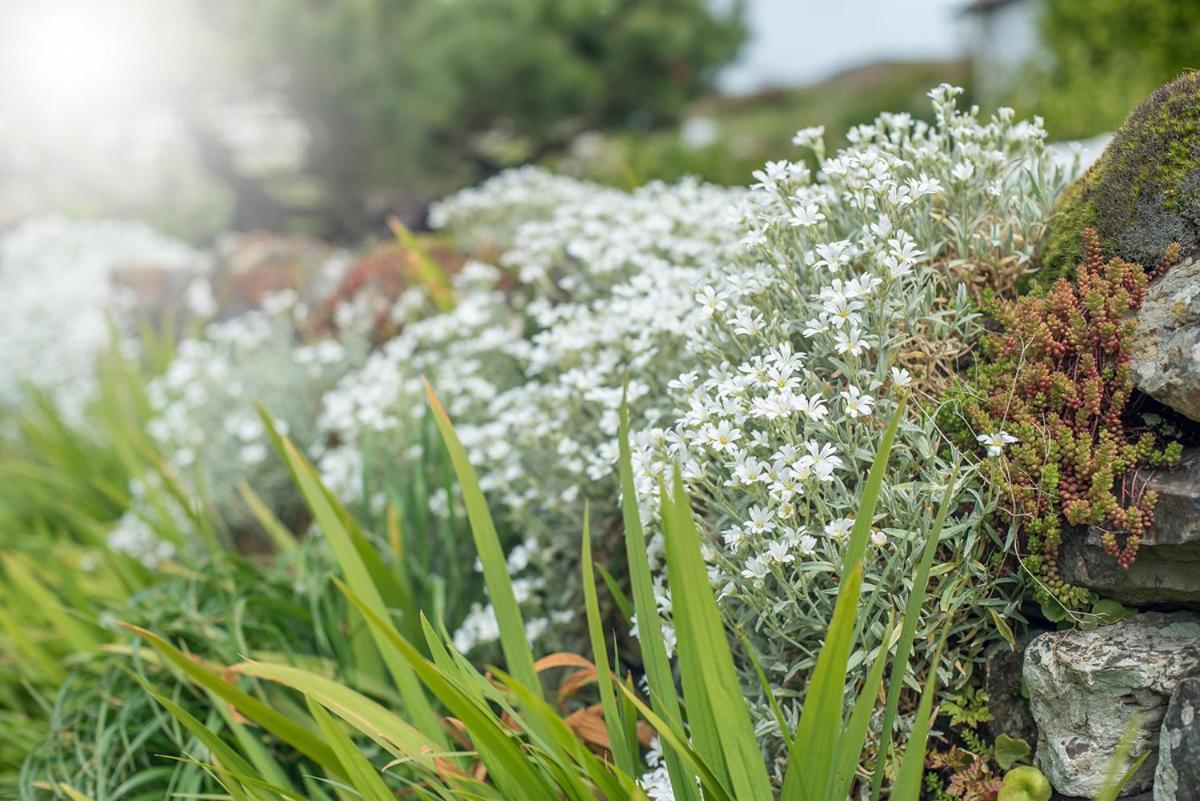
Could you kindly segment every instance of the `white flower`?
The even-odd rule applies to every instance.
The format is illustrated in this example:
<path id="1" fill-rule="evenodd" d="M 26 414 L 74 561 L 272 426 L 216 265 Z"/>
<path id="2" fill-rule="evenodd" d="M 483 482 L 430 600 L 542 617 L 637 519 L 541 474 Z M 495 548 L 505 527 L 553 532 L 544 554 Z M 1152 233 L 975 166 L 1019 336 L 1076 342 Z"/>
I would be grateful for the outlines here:
<path id="1" fill-rule="evenodd" d="M 722 312 L 726 307 L 726 300 L 711 286 L 706 286 L 696 293 L 696 301 L 705 312 L 709 316 Z"/>
<path id="2" fill-rule="evenodd" d="M 723 533 L 723 540 L 726 546 L 735 551 L 740 550 L 744 545 L 746 538 L 746 531 L 741 525 L 735 525 L 726 529 Z"/>
<path id="3" fill-rule="evenodd" d="M 870 345 L 862 339 L 861 333 L 857 327 L 851 327 L 847 330 L 839 330 L 835 335 L 836 351 L 841 354 L 849 354 L 855 356 L 860 356 L 864 351 L 869 349 Z"/>
<path id="4" fill-rule="evenodd" d="M 798 468 L 802 471 L 809 471 L 820 481 L 828 481 L 832 479 L 833 470 L 842 465 L 842 461 L 838 455 L 835 447 L 831 443 L 820 444 L 811 440 L 805 443 L 805 449 L 809 452 L 798 461 Z"/>
<path id="5" fill-rule="evenodd" d="M 958 181 L 964 183 L 970 180 L 975 171 L 973 163 L 968 161 L 964 161 L 956 164 L 951 171 L 951 175 Z"/>
<path id="6" fill-rule="evenodd" d="M 784 540 L 777 540 L 768 544 L 762 556 L 763 561 L 772 564 L 786 564 L 794 561 L 794 555 L 790 553 L 791 543 Z"/>
<path id="7" fill-rule="evenodd" d="M 908 370 L 896 367 L 892 367 L 890 371 L 894 387 L 903 388 L 910 386 L 912 382 L 912 377 Z"/>
<path id="8" fill-rule="evenodd" d="M 993 458 L 998 457 L 1002 454 L 1004 446 L 1018 442 L 1018 439 L 1005 431 L 1002 430 L 994 433 L 984 434 L 977 435 L 977 441 L 986 447 L 987 455 Z"/>
<path id="9" fill-rule="evenodd" d="M 814 266 L 819 267 L 824 267 L 831 272 L 836 272 L 843 266 L 848 264 L 854 253 L 853 248 L 848 240 L 839 240 L 831 242 L 818 244 L 815 249 L 818 256 L 820 257 Z"/>
<path id="10" fill-rule="evenodd" d="M 874 400 L 872 396 L 863 393 L 853 385 L 849 385 L 847 389 L 838 394 L 843 398 L 845 411 L 851 418 L 866 417 L 872 413 Z"/>
<path id="11" fill-rule="evenodd" d="M 883 547 L 887 542 L 887 536 L 883 531 L 876 529 L 870 533 L 870 541 L 873 546 L 877 548 Z"/>
<path id="12" fill-rule="evenodd" d="M 742 576 L 747 579 L 752 580 L 756 585 L 761 586 L 767 576 L 770 572 L 770 566 L 761 556 L 755 556 L 747 560 L 742 571 Z"/>
<path id="13" fill-rule="evenodd" d="M 747 526 L 748 531 L 755 534 L 765 534 L 771 532 L 775 527 L 775 523 L 769 510 L 759 506 L 750 507 L 749 513 L 749 520 Z"/>
<path id="14" fill-rule="evenodd" d="M 825 126 L 814 126 L 799 130 L 793 137 L 792 144 L 796 146 L 815 150 L 819 148 L 823 149 L 823 138 L 825 134 Z"/>
<path id="15" fill-rule="evenodd" d="M 826 524 L 824 528 L 824 533 L 833 540 L 839 541 L 845 538 L 850 532 L 853 527 L 854 522 L 853 518 L 848 517 L 833 520 Z"/>
<path id="16" fill-rule="evenodd" d="M 732 427 L 728 420 L 724 420 L 717 424 L 709 426 L 705 433 L 710 446 L 715 451 L 720 452 L 732 450 L 734 443 L 741 438 L 741 431 Z"/>
<path id="17" fill-rule="evenodd" d="M 817 204 L 812 202 L 798 203 L 789 218 L 789 224 L 793 227 L 809 227 L 814 226 L 826 219 L 825 215 Z"/>

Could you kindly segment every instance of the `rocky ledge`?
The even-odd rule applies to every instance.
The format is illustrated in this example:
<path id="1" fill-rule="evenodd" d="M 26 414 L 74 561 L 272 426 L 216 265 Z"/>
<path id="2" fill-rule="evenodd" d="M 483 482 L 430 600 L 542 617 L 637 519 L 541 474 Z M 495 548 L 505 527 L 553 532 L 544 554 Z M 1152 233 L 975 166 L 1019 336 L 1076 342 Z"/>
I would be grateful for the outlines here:
<path id="1" fill-rule="evenodd" d="M 1091 589 L 1100 595 L 1127 604 L 1140 606 L 1155 605 L 1200 609 L 1200 448 L 1187 450 L 1179 467 L 1173 470 L 1155 473 L 1148 477 L 1147 488 L 1155 490 L 1159 496 L 1153 526 L 1144 539 L 1136 560 L 1127 572 L 1104 550 L 1097 529 L 1071 532 L 1064 539 L 1061 563 L 1066 581 Z"/>
<path id="2" fill-rule="evenodd" d="M 1093 799 L 1100 791 L 1106 769 L 1127 729 L 1133 732 L 1132 760 L 1149 753 L 1147 760 L 1123 790 L 1128 795 L 1148 790 L 1154 782 L 1161 732 L 1171 698 L 1184 679 L 1200 675 L 1200 615 L 1187 612 L 1169 614 L 1152 612 L 1129 616 L 1115 624 L 1089 630 L 1066 630 L 1039 635 L 1028 647 L 1022 672 L 1030 695 L 1030 707 L 1038 729 L 1036 762 L 1059 793 Z M 1156 794 L 1155 801 L 1178 801 L 1186 796 Z"/>

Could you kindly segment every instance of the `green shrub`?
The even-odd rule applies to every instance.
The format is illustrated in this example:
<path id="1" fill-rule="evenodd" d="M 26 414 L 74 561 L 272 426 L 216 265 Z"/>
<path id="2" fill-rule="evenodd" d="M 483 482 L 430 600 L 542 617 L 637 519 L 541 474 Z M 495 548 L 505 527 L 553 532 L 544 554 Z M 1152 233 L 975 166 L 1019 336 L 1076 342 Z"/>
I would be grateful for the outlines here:
<path id="1" fill-rule="evenodd" d="M 227 2 L 198 20 L 197 28 L 212 38 L 214 62 L 227 65 L 229 76 L 211 68 L 189 77 L 202 85 L 218 75 L 218 90 L 248 83 L 282 96 L 313 135 L 306 166 L 321 188 L 324 224 L 334 233 L 360 235 L 399 198 L 426 200 L 564 146 L 575 133 L 595 127 L 642 128 L 675 121 L 687 101 L 710 88 L 717 70 L 735 55 L 744 37 L 739 3 L 724 4 L 703 0 L 407 0 L 362 0 L 353 3 Z"/>
<path id="2" fill-rule="evenodd" d="M 1023 113 L 1037 113 L 1045 118 L 1047 128 L 1059 139 L 1080 139 L 1113 130 L 1139 101 L 1184 70 L 1200 67 L 1195 44 L 1200 36 L 1200 12 L 1195 3 L 1155 0 L 1045 0 L 1040 25 L 1045 52 L 1039 53 L 1028 74 L 1022 74 L 1011 91 L 1013 104 Z"/>

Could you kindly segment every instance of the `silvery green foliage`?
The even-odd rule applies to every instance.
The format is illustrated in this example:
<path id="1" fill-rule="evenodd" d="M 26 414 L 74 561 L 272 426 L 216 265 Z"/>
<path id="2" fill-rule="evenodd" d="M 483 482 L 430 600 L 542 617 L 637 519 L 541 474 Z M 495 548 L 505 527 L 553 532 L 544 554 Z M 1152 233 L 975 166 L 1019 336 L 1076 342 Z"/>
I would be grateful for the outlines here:
<path id="1" fill-rule="evenodd" d="M 934 125 L 891 114 L 849 132 L 849 147 L 825 159 L 819 131 L 802 131 L 796 138 L 818 155 L 815 175 L 802 163 L 772 163 L 756 174 L 757 183 L 743 209 L 744 255 L 694 295 L 708 319 L 691 341 L 695 365 L 670 384 L 679 412 L 674 423 L 642 432 L 637 462 L 639 495 L 651 506 L 656 483 L 677 463 L 717 537 L 708 555 L 729 625 L 746 635 L 793 715 L 799 699 L 788 693 L 797 677 L 813 665 L 835 602 L 840 559 L 871 459 L 901 393 L 914 392 L 916 402 L 898 434 L 875 518 L 867 567 L 862 632 L 850 666 L 863 664 L 881 647 L 887 622 L 907 596 L 919 549 L 957 455 L 933 422 L 939 399 L 923 391 L 978 334 L 979 320 L 955 271 L 992 269 L 1003 260 L 1028 263 L 1061 179 L 1044 154 L 1044 133 L 1037 124 L 1014 122 L 1010 110 L 984 121 L 955 107 L 956 90 L 943 86 L 933 91 Z M 932 644 L 947 625 L 956 645 L 939 668 L 943 686 L 961 684 L 996 634 L 990 613 L 1011 614 L 1016 600 L 1013 583 L 998 579 L 986 559 L 1005 545 L 987 523 L 992 504 L 976 473 L 968 469 L 955 489 L 955 511 L 943 532 L 935 582 L 918 630 L 921 642 Z M 920 649 L 910 667 L 914 676 L 925 671 L 929 649 Z M 763 735 L 775 735 L 772 716 L 762 711 Z"/>
<path id="2" fill-rule="evenodd" d="M 346 373 L 363 364 L 368 347 L 370 317 L 348 308 L 341 316 L 340 339 L 305 337 L 306 311 L 289 290 L 269 297 L 261 309 L 208 325 L 200 335 L 183 341 L 166 372 L 149 383 L 148 394 L 155 413 L 147 428 L 168 465 L 191 495 L 214 507 L 227 527 L 236 530 L 252 520 L 236 488 L 244 480 L 272 510 L 286 519 L 296 508 L 296 495 L 287 470 L 275 454 L 255 405 L 260 404 L 272 414 L 280 429 L 304 451 L 310 451 L 318 444 L 318 419 L 322 398 Z"/>
<path id="3" fill-rule="evenodd" d="M 363 454 L 389 441 L 388 451 L 419 458 L 418 447 L 406 433 L 416 429 L 424 407 L 419 375 L 427 375 L 441 396 L 507 526 L 524 538 L 510 557 L 534 635 L 549 629 L 557 612 L 562 622 L 574 621 L 580 592 L 577 576 L 579 525 L 585 496 L 603 499 L 598 516 L 615 513 L 613 472 L 617 412 L 625 372 L 637 371 L 628 393 L 637 420 L 657 421 L 670 412 L 665 381 L 685 366 L 686 342 L 702 319 L 690 296 L 699 276 L 735 257 L 740 246 L 728 214 L 744 192 L 685 182 L 677 186 L 654 184 L 629 194 L 525 168 L 444 201 L 435 217 L 470 242 L 477 237 L 461 227 L 476 218 L 512 243 L 500 255 L 500 265 L 517 283 L 505 293 L 492 287 L 500 273 L 475 262 L 459 277 L 459 306 L 447 314 L 430 316 L 426 302 L 397 304 L 404 331 L 326 398 L 322 423 L 339 446 L 324 454 L 320 463 L 324 476 L 345 497 L 359 499 L 363 482 Z M 496 635 L 490 609 L 481 606 L 458 633 L 460 647 L 487 640 Z M 529 200 L 557 190 L 555 207 L 530 213 Z M 433 496 L 433 513 L 446 515 L 448 501 L 440 491 Z"/>
<path id="4" fill-rule="evenodd" d="M 55 396 L 69 415 L 80 410 L 90 391 L 97 355 L 110 344 L 110 322 L 122 333 L 130 333 L 134 299 L 130 290 L 122 291 L 114 279 L 117 271 L 150 268 L 183 274 L 200 273 L 206 266 L 205 255 L 140 223 L 119 221 L 75 221 L 59 217 L 32 218 L 0 235 L 0 284 L 3 288 L 4 311 L 0 318 L 0 408 L 12 408 L 20 403 L 26 382 Z"/>

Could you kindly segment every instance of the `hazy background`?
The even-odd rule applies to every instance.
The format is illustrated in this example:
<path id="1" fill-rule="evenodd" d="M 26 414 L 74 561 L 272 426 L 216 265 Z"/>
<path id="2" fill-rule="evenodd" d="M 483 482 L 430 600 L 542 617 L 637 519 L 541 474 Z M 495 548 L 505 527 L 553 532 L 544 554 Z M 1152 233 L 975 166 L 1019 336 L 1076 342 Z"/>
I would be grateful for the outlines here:
<path id="1" fill-rule="evenodd" d="M 815 2 L 808 0 L 750 0 L 747 5 L 747 20 L 750 36 L 740 57 L 721 74 L 720 86 L 730 92 L 754 91 L 766 85 L 783 86 L 809 83 L 827 78 L 835 72 L 879 60 L 950 60 L 963 57 L 965 25 L 959 13 L 967 4 L 962 0 L 900 0 L 893 2 L 874 0 L 850 0 L 846 2 Z"/>
<path id="2" fill-rule="evenodd" d="M 881 109 L 928 115 L 927 89 L 944 81 L 967 87 L 966 99 L 987 113 L 1001 104 L 1044 117 L 1053 139 L 1081 139 L 1110 130 L 1153 88 L 1200 61 L 1200 4 L 1147 0 L 746 0 L 553 0 L 0 0 L 0 227 L 45 213 L 139 219 L 194 243 L 210 243 L 229 231 L 267 230 L 351 243 L 385 234 L 392 215 L 419 229 L 431 200 L 525 162 L 624 187 L 691 174 L 720 183 L 741 184 L 767 159 L 794 157 L 790 134 L 803 126 L 825 124 L 831 148 L 850 126 L 871 121 Z"/>

